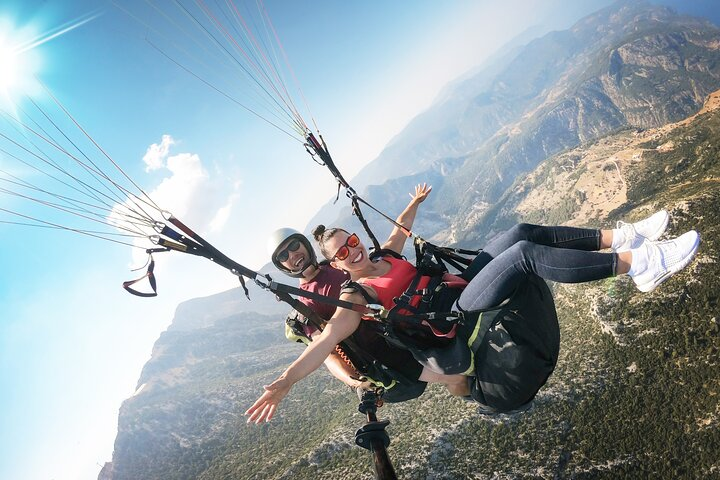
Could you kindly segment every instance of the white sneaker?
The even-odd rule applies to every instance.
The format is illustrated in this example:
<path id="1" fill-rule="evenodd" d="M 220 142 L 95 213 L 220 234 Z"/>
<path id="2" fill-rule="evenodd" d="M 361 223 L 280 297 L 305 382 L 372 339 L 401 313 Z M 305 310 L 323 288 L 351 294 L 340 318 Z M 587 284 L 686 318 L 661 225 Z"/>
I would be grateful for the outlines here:
<path id="1" fill-rule="evenodd" d="M 665 210 L 660 210 L 651 216 L 643 220 L 631 224 L 620 221 L 617 222 L 617 229 L 621 230 L 624 235 L 624 241 L 613 250 L 619 253 L 640 247 L 645 240 L 655 241 L 664 233 L 667 227 L 669 219 L 669 213 Z"/>
<path id="2" fill-rule="evenodd" d="M 661 242 L 646 242 L 632 252 L 633 256 L 638 255 L 647 255 L 647 268 L 632 277 L 639 291 L 650 292 L 666 280 L 689 264 L 696 253 L 700 242 L 700 236 L 696 231 L 692 230 L 672 240 Z"/>

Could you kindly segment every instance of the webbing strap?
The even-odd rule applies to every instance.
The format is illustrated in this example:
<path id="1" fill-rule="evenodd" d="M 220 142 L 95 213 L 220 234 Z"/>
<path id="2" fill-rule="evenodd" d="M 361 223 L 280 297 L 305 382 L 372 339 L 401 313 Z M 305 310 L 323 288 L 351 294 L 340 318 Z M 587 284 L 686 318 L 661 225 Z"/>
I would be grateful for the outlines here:
<path id="1" fill-rule="evenodd" d="M 327 167 L 338 182 L 338 199 L 340 185 L 346 189 L 346 195 L 350 198 L 354 215 L 356 215 L 373 244 L 374 250 L 380 250 L 381 247 L 379 242 L 373 233 L 363 215 L 358 202 L 361 201 L 366 204 L 368 204 L 358 196 L 355 191 L 345 179 L 334 163 L 326 144 L 321 135 L 319 142 L 312 132 L 309 132 L 306 137 L 306 148 L 311 156 L 317 155 L 321 161 L 319 163 Z"/>
<path id="2" fill-rule="evenodd" d="M 361 349 L 352 338 L 349 337 L 339 343 L 337 347 L 338 352 L 342 359 L 350 365 L 357 372 L 364 375 L 369 374 L 370 365 L 376 360 Z M 286 303 L 306 318 L 318 331 L 322 332 L 324 321 L 319 315 L 308 306 L 285 292 L 278 289 L 273 291 L 280 300 Z"/>
<path id="3" fill-rule="evenodd" d="M 122 284 L 123 288 L 130 293 L 137 296 L 142 297 L 153 297 L 157 296 L 157 285 L 155 277 L 153 272 L 155 264 L 154 260 L 150 254 L 150 261 L 146 273 L 142 276 L 134 280 L 126 281 Z M 146 278 L 148 278 L 148 280 L 152 289 L 152 293 L 148 292 L 141 292 L 130 287 Z"/>
<path id="4" fill-rule="evenodd" d="M 458 270 L 463 271 L 471 264 L 473 259 L 482 251 L 480 250 L 472 250 L 456 249 L 448 247 L 441 247 L 430 244 L 434 251 L 433 255 L 439 263 L 440 262 L 444 261 L 448 263 Z M 471 258 L 462 255 L 469 255 L 473 257 Z"/>
<path id="5" fill-rule="evenodd" d="M 363 305 L 322 295 L 317 293 L 304 290 L 292 286 L 270 281 L 267 287 L 270 291 L 290 293 L 307 298 L 319 301 L 323 303 L 328 304 L 358 312 L 364 315 L 373 315 L 377 313 L 377 310 L 366 305 Z"/>
<path id="6" fill-rule="evenodd" d="M 234 261 L 225 255 L 212 245 L 201 237 L 196 233 L 173 216 L 170 216 L 167 220 L 177 227 L 192 239 L 200 245 L 196 246 L 192 245 L 194 252 L 187 252 L 205 257 L 218 264 L 230 270 L 238 276 L 242 275 L 251 279 L 255 279 L 258 275 L 258 273 Z"/>
<path id="7" fill-rule="evenodd" d="M 286 292 L 277 290 L 273 292 L 278 298 L 278 299 L 286 303 L 302 315 L 319 331 L 323 331 L 323 320 L 309 307 L 297 299 L 291 296 Z"/>
<path id="8" fill-rule="evenodd" d="M 354 194 L 351 195 L 350 191 L 348 191 L 348 195 L 351 199 L 352 204 L 353 212 L 363 227 L 366 233 L 372 241 L 374 250 L 377 251 L 381 250 L 381 246 L 375 235 L 374 235 L 369 226 L 369 225 L 363 215 L 358 203 L 358 196 Z"/>
<path id="9" fill-rule="evenodd" d="M 362 198 L 355 194 L 353 190 L 353 197 L 356 198 L 358 202 L 361 202 L 387 220 L 403 232 L 406 236 L 411 237 L 416 236 L 411 230 L 397 222 L 395 219 L 393 219 L 378 209 Z"/>
<path id="10" fill-rule="evenodd" d="M 170 214 L 166 219 L 174 226 L 181 231 L 179 232 L 167 225 L 159 224 L 157 230 L 160 235 L 153 238 L 154 242 L 168 250 L 174 250 L 206 258 L 229 270 L 237 276 L 245 294 L 249 299 L 249 293 L 243 277 L 254 279 L 258 278 L 258 273 L 236 262 L 225 255 L 178 219 Z"/>
<path id="11" fill-rule="evenodd" d="M 433 249 L 428 243 L 416 236 L 414 243 L 416 254 L 416 268 L 417 272 L 408 286 L 400 296 L 393 299 L 394 305 L 387 316 L 396 317 L 408 317 L 398 313 L 403 310 L 416 314 L 421 313 L 420 309 L 410 304 L 413 298 L 419 294 L 422 295 L 421 305 L 428 307 L 431 299 L 423 293 L 427 290 L 431 291 L 427 293 L 434 293 L 436 287 L 441 283 L 441 278 L 431 283 L 434 285 L 429 284 L 428 288 L 418 291 L 417 287 L 423 276 L 437 277 L 438 275 L 447 271 L 443 266 L 437 266 L 432 264 Z"/>
<path id="12" fill-rule="evenodd" d="M 427 243 L 416 235 L 412 231 L 384 213 L 359 196 L 342 175 L 333 160 L 322 137 L 319 142 L 311 131 L 306 134 L 306 149 L 316 162 L 327 167 L 338 182 L 338 197 L 340 185 L 346 189 L 346 194 L 351 200 L 353 212 L 357 217 L 373 244 L 374 249 L 378 251 L 381 247 L 379 242 L 373 233 L 362 213 L 359 203 L 363 203 L 402 231 L 405 235 Z M 455 268 L 462 271 L 470 264 L 471 260 L 461 256 L 470 255 L 476 256 L 481 251 L 476 251 L 433 246 L 435 245 L 427 244 L 433 247 L 433 253 L 440 264 L 444 260 Z M 320 157 L 320 162 L 314 157 Z"/>

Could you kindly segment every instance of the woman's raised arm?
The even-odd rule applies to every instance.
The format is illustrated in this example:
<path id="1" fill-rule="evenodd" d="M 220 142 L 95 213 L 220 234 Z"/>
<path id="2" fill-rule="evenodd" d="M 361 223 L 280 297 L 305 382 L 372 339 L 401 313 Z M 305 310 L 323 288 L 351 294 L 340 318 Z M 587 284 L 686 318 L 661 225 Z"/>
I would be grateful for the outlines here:
<path id="1" fill-rule="evenodd" d="M 411 200 L 403 212 L 397 217 L 396 222 L 404 227 L 408 230 L 411 230 L 419 206 L 427 197 L 433 188 L 425 183 L 423 184 L 418 184 L 415 188 L 415 193 L 410 193 Z M 387 241 L 383 244 L 381 248 L 391 250 L 401 254 L 405 242 L 408 238 L 406 232 L 395 225 Z"/>
<path id="2" fill-rule="evenodd" d="M 358 328 L 361 317 L 359 313 L 339 307 L 335 314 L 328 322 L 322 333 L 314 339 L 302 353 L 285 371 L 281 376 L 269 385 L 262 387 L 266 390 L 261 397 L 246 411 L 244 415 L 249 415 L 247 422 L 260 423 L 264 421 L 268 421 L 273 417 L 279 403 L 288 393 L 293 385 L 320 367 L 337 344 L 349 336 Z M 339 298 L 355 303 L 364 303 L 363 297 L 357 293 L 343 295 Z"/>

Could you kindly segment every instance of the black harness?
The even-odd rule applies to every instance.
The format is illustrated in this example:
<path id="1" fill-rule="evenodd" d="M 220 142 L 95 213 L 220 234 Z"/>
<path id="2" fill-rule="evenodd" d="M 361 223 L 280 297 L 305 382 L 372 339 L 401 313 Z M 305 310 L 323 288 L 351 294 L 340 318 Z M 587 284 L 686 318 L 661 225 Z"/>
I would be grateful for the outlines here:
<path id="1" fill-rule="evenodd" d="M 467 255 L 477 255 L 477 251 L 461 250 L 436 246 L 418 237 L 414 241 L 417 273 L 404 293 L 396 299 L 394 307 L 388 310 L 375 302 L 360 285 L 350 282 L 342 288 L 344 292 L 360 292 L 367 301 L 365 305 L 326 296 L 274 281 L 269 275 L 262 275 L 232 260 L 172 215 L 167 215 L 168 224 L 156 223 L 157 235 L 152 240 L 160 247 L 147 250 L 149 261 L 146 273 L 140 278 L 122 283 L 128 292 L 138 296 L 148 297 L 157 296 L 157 283 L 155 278 L 153 253 L 172 251 L 177 251 L 207 258 L 229 270 L 238 277 L 245 294 L 250 297 L 243 277 L 249 278 L 262 288 L 270 291 L 301 314 L 321 330 L 324 323 L 317 315 L 295 297 L 300 296 L 324 303 L 358 312 L 367 320 L 376 320 L 375 329 L 392 344 L 403 347 L 404 343 L 412 339 L 426 343 L 436 338 L 441 344 L 444 339 L 454 338 L 456 324 L 462 323 L 463 313 L 451 310 L 443 311 L 433 311 L 433 301 L 448 286 L 442 282 L 442 275 L 448 272 L 446 262 L 461 271 L 472 261 Z M 368 365 L 373 362 L 351 345 L 346 345 L 345 351 L 354 353 L 358 369 L 362 370 L 362 365 Z M 405 259 L 394 251 L 378 249 L 371 254 L 371 259 L 388 256 Z M 137 291 L 131 286 L 147 277 L 153 293 Z M 423 276 L 431 276 L 431 282 L 423 289 L 417 288 Z M 411 305 L 412 299 L 419 295 L 422 299 L 417 307 Z"/>
<path id="2" fill-rule="evenodd" d="M 404 349 L 436 347 L 449 343 L 456 335 L 457 326 L 463 323 L 465 313 L 450 308 L 464 286 L 452 285 L 442 280 L 448 271 L 445 261 L 462 271 L 473 260 L 464 255 L 476 255 L 480 252 L 439 247 L 416 237 L 414 244 L 416 252 L 416 273 L 406 290 L 399 296 L 393 299 L 394 307 L 387 309 L 378 305 L 376 314 L 371 316 L 366 315 L 362 318 L 367 321 L 372 321 L 376 332 L 393 345 Z M 347 281 L 343 286 L 342 293 L 360 293 L 369 305 L 376 304 L 377 300 L 370 295 L 363 285 L 353 281 Z M 381 250 L 370 254 L 372 260 L 385 256 L 389 256 L 405 260 L 402 256 L 391 250 Z M 417 289 L 422 277 L 431 277 L 428 283 L 423 289 Z M 416 306 L 412 305 L 413 301 L 416 297 L 421 297 Z M 437 307 L 443 307 L 440 311 Z"/>

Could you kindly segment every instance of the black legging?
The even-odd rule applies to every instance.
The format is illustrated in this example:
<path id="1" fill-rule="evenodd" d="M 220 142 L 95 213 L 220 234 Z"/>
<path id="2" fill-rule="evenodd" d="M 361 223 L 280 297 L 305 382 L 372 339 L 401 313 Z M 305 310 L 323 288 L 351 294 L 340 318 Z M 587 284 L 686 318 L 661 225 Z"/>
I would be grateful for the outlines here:
<path id="1" fill-rule="evenodd" d="M 600 230 L 570 227 L 549 227 L 526 224 L 519 224 L 491 241 L 474 260 L 462 276 L 470 282 L 458 299 L 458 306 L 463 310 L 476 310 L 492 308 L 502 303 L 529 274 L 534 274 L 544 279 L 565 283 L 579 283 L 615 276 L 617 261 L 617 253 L 596 253 L 600 246 Z"/>

